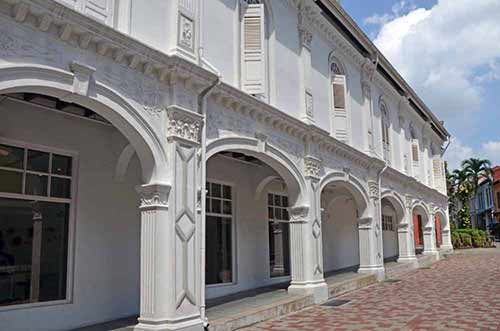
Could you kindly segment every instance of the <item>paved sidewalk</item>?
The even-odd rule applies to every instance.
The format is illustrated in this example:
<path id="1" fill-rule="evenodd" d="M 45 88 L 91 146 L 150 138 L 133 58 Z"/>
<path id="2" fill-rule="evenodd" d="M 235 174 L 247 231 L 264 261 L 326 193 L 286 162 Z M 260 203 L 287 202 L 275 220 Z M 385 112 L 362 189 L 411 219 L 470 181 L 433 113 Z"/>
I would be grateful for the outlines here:
<path id="1" fill-rule="evenodd" d="M 421 268 L 402 277 L 399 282 L 384 282 L 343 296 L 339 299 L 351 301 L 345 305 L 337 307 L 314 306 L 278 320 L 271 321 L 245 329 L 246 330 L 271 331 L 305 330 L 309 331 L 332 330 L 478 330 L 500 330 L 500 248 L 495 249 L 463 251 L 433 265 L 429 269 Z"/>

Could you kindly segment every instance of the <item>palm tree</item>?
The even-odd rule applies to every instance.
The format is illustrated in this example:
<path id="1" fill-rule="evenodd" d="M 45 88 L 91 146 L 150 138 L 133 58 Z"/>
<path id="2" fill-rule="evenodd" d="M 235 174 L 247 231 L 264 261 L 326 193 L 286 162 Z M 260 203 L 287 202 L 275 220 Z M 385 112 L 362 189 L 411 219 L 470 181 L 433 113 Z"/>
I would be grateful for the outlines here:
<path id="1" fill-rule="evenodd" d="M 460 204 L 460 208 L 457 212 L 457 217 L 458 223 L 461 228 L 470 228 L 471 223 L 470 219 L 469 206 L 469 202 L 472 195 L 473 190 L 473 186 L 467 172 L 463 169 L 455 169 L 449 176 L 449 181 L 451 188 L 452 195 L 450 197 L 451 200 L 456 199 Z"/>
<path id="2" fill-rule="evenodd" d="M 465 160 L 461 163 L 463 171 L 464 170 L 472 185 L 474 197 L 477 192 L 479 184 L 479 180 L 482 178 L 490 179 L 492 174 L 491 163 L 489 160 L 485 159 L 473 158 Z"/>

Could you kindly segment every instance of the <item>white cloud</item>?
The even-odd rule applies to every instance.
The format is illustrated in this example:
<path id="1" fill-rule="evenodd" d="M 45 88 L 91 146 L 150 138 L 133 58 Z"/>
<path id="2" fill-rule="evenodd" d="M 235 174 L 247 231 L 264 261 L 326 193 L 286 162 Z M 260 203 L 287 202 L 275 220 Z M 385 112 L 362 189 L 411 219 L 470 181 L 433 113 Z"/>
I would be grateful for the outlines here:
<path id="1" fill-rule="evenodd" d="M 370 25 L 384 25 L 390 21 L 403 15 L 415 9 L 416 7 L 413 1 L 401 0 L 394 4 L 391 9 L 391 13 L 386 13 L 382 15 L 378 14 L 373 15 L 364 19 L 364 23 Z"/>
<path id="2" fill-rule="evenodd" d="M 478 158 L 487 159 L 491 161 L 493 165 L 500 165 L 500 141 L 489 141 L 481 144 L 479 149 L 475 150 L 469 146 L 463 143 L 460 139 L 456 138 L 452 138 L 451 143 L 445 155 L 445 158 L 448 163 L 448 169 L 451 171 L 460 167 L 462 161 L 469 158 L 473 157 Z"/>
<path id="3" fill-rule="evenodd" d="M 437 4 L 430 9 L 418 8 L 399 16 L 393 11 L 388 15 L 393 19 L 381 23 L 381 28 L 374 42 L 382 52 L 417 91 L 435 113 L 446 121 L 454 129 L 459 131 L 469 129 L 474 118 L 474 113 L 480 110 L 484 85 L 484 82 L 500 79 L 499 60 L 500 56 L 500 0 L 439 0 Z"/>

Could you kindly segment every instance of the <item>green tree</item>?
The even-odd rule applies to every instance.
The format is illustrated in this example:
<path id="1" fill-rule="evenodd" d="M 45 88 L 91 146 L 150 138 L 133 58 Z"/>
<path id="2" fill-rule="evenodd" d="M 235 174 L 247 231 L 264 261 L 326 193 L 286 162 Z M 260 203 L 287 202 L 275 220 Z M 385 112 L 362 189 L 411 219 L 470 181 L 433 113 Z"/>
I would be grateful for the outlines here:
<path id="1" fill-rule="evenodd" d="M 457 213 L 458 222 L 460 228 L 471 228 L 471 221 L 469 209 L 469 203 L 470 199 L 473 195 L 473 186 L 471 182 L 471 179 L 467 172 L 463 169 L 455 169 L 449 176 L 449 184 L 451 188 L 452 194 L 449 199 L 455 199 L 459 201 L 461 206 Z"/>
<path id="2" fill-rule="evenodd" d="M 462 168 L 472 185 L 473 192 L 473 196 L 475 196 L 477 192 L 479 185 L 479 180 L 482 178 L 487 178 L 488 180 L 491 178 L 492 174 L 491 162 L 486 159 L 473 158 L 462 161 Z"/>

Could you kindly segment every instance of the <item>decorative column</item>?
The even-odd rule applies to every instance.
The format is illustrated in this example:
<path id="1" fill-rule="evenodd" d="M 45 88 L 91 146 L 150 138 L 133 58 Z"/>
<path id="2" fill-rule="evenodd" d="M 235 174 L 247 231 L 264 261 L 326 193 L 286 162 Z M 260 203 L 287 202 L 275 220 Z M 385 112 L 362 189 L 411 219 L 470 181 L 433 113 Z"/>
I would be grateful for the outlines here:
<path id="1" fill-rule="evenodd" d="M 379 280 L 385 279 L 385 271 L 383 263 L 383 243 L 381 223 L 381 217 L 382 213 L 380 200 L 379 187 L 378 183 L 375 181 L 368 181 L 370 200 L 370 206 L 366 208 L 371 210 L 373 216 L 364 216 L 358 219 L 359 240 L 360 266 L 357 272 L 362 273 L 366 273 L 375 274 Z"/>
<path id="2" fill-rule="evenodd" d="M 302 8 L 299 12 L 299 26 L 298 26 L 300 42 L 300 56 L 301 60 L 300 73 L 301 97 L 301 119 L 308 124 L 314 123 L 314 111 L 312 86 L 311 71 L 312 73 L 311 58 L 311 48 L 313 35 L 312 30 L 307 21 L 307 17 Z"/>
<path id="3" fill-rule="evenodd" d="M 292 281 L 288 289 L 289 293 L 304 295 L 312 294 L 316 303 L 325 302 L 328 298 L 328 288 L 323 275 L 322 236 L 320 204 L 319 179 L 319 175 L 321 167 L 321 161 L 313 157 L 309 156 L 305 158 L 306 192 L 303 192 L 304 198 L 310 205 L 298 206 L 290 208 L 291 262 Z"/>
<path id="4" fill-rule="evenodd" d="M 405 207 L 407 220 L 405 221 L 408 223 L 409 239 L 409 243 L 408 248 L 413 256 L 416 258 L 415 234 L 414 224 L 413 205 L 413 200 L 411 196 L 407 195 L 405 198 Z"/>
<path id="5" fill-rule="evenodd" d="M 435 227 L 435 218 L 434 220 L 435 214 L 431 211 L 429 214 L 429 218 L 426 223 L 424 227 L 423 235 L 424 239 L 424 249 L 423 254 L 426 255 L 437 255 L 438 253 L 437 247 L 436 245 L 435 230 L 434 225 Z"/>
<path id="6" fill-rule="evenodd" d="M 399 104 L 399 126 L 400 130 L 399 141 L 400 148 L 401 168 L 406 175 L 411 175 L 411 145 L 407 137 L 406 122 L 407 124 L 406 116 L 406 112 L 409 107 L 409 100 L 407 95 L 403 95 L 405 96 L 401 96 Z"/>
<path id="7" fill-rule="evenodd" d="M 407 198 L 405 212 L 403 219 L 398 225 L 398 233 L 399 255 L 397 262 L 404 263 L 411 263 L 416 262 L 415 248 L 412 234 L 413 232 L 412 227 L 413 219 L 412 221 L 411 198 Z"/>
<path id="8" fill-rule="evenodd" d="M 374 126 L 373 105 L 372 100 L 371 86 L 374 74 L 377 66 L 377 62 L 369 58 L 365 58 L 365 62 L 362 67 L 361 76 L 361 83 L 363 99 L 362 112 L 363 145 L 363 148 L 367 154 L 375 155 L 375 145 L 374 134 L 373 130 Z"/>
<path id="9" fill-rule="evenodd" d="M 193 331 L 203 330 L 203 324 L 200 313 L 199 293 L 203 285 L 200 270 L 200 221 L 196 217 L 197 188 L 199 184 L 197 152 L 200 148 L 199 139 L 203 119 L 201 115 L 176 106 L 171 106 L 166 109 L 167 121 L 166 154 L 169 161 L 169 169 L 161 169 L 169 174 L 170 184 L 158 183 L 141 186 L 139 190 L 141 197 L 141 296 L 139 324 L 134 329 L 144 331 L 185 330 Z"/>
<path id="10" fill-rule="evenodd" d="M 445 222 L 445 224 L 443 228 L 441 233 L 442 239 L 442 244 L 440 248 L 440 249 L 444 251 L 448 251 L 453 250 L 453 245 L 452 245 L 450 228 L 449 213 L 448 208 L 446 208 L 445 211 L 446 215 L 445 213 L 444 217 L 447 218 L 440 221 Z"/>

